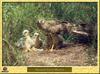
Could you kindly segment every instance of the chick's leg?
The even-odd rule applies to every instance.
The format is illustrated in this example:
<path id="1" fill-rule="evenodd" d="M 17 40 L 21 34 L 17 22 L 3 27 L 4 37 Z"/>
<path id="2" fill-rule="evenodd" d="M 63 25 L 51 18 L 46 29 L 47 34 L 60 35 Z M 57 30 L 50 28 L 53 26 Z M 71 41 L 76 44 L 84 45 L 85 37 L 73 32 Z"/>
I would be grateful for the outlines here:
<path id="1" fill-rule="evenodd" d="M 30 46 L 29 44 L 25 44 L 25 52 L 31 51 Z"/>

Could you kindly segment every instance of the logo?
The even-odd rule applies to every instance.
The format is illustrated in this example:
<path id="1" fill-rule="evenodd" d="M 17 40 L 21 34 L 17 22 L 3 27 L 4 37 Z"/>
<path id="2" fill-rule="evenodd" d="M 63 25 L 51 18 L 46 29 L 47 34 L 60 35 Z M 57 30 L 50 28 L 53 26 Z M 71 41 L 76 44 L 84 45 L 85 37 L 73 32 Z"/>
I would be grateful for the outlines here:
<path id="1" fill-rule="evenodd" d="M 1 72 L 8 72 L 7 67 L 3 67 L 3 71 Z"/>

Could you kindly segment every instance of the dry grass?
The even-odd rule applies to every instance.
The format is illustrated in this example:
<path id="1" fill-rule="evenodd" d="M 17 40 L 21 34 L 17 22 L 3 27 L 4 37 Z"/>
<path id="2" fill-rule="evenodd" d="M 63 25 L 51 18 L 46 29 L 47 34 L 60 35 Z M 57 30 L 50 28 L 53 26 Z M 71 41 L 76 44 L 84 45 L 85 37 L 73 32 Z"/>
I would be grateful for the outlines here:
<path id="1" fill-rule="evenodd" d="M 27 66 L 90 66 L 91 65 L 92 66 L 97 64 L 96 56 L 94 57 L 90 57 L 86 51 L 86 49 L 90 48 L 89 47 L 85 45 L 76 44 L 76 45 L 67 46 L 66 48 L 63 48 L 59 50 L 54 50 L 53 52 L 49 52 L 45 50 L 46 51 L 40 52 L 34 52 L 34 51 L 26 53 L 23 53 L 27 60 L 26 63 Z"/>

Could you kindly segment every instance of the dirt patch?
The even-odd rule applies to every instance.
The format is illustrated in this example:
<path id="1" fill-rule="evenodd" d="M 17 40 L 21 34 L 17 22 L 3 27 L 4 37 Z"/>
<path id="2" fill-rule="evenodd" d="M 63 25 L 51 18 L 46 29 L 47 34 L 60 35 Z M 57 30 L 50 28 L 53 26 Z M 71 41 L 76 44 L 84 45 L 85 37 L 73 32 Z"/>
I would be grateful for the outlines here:
<path id="1" fill-rule="evenodd" d="M 88 46 L 80 44 L 74 44 L 72 45 L 68 45 L 67 47 L 60 49 L 52 51 L 54 52 L 49 52 L 45 50 L 41 52 L 37 52 L 31 51 L 33 52 L 24 53 L 26 60 L 26 65 L 29 66 L 87 66 L 91 64 L 89 61 L 90 61 L 89 57 L 90 58 L 86 51 L 86 50 L 88 47 Z M 94 62 L 93 60 L 92 62 Z"/>

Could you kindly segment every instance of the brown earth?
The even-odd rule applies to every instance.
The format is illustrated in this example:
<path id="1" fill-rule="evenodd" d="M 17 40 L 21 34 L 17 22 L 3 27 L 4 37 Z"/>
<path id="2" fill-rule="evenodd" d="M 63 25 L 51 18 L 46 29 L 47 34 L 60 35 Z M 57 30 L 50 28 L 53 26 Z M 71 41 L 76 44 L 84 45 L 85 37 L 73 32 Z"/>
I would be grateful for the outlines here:
<path id="1" fill-rule="evenodd" d="M 90 57 L 87 53 L 87 51 L 89 47 L 85 45 L 81 44 L 70 44 L 68 45 L 64 48 L 56 50 L 52 51 L 54 52 L 49 52 L 45 50 L 40 52 L 41 51 L 35 52 L 37 51 L 33 51 L 25 53 L 25 52 L 23 53 L 26 59 L 26 65 L 29 66 L 85 66 L 96 65 L 96 60 L 97 62 L 96 57 Z"/>

